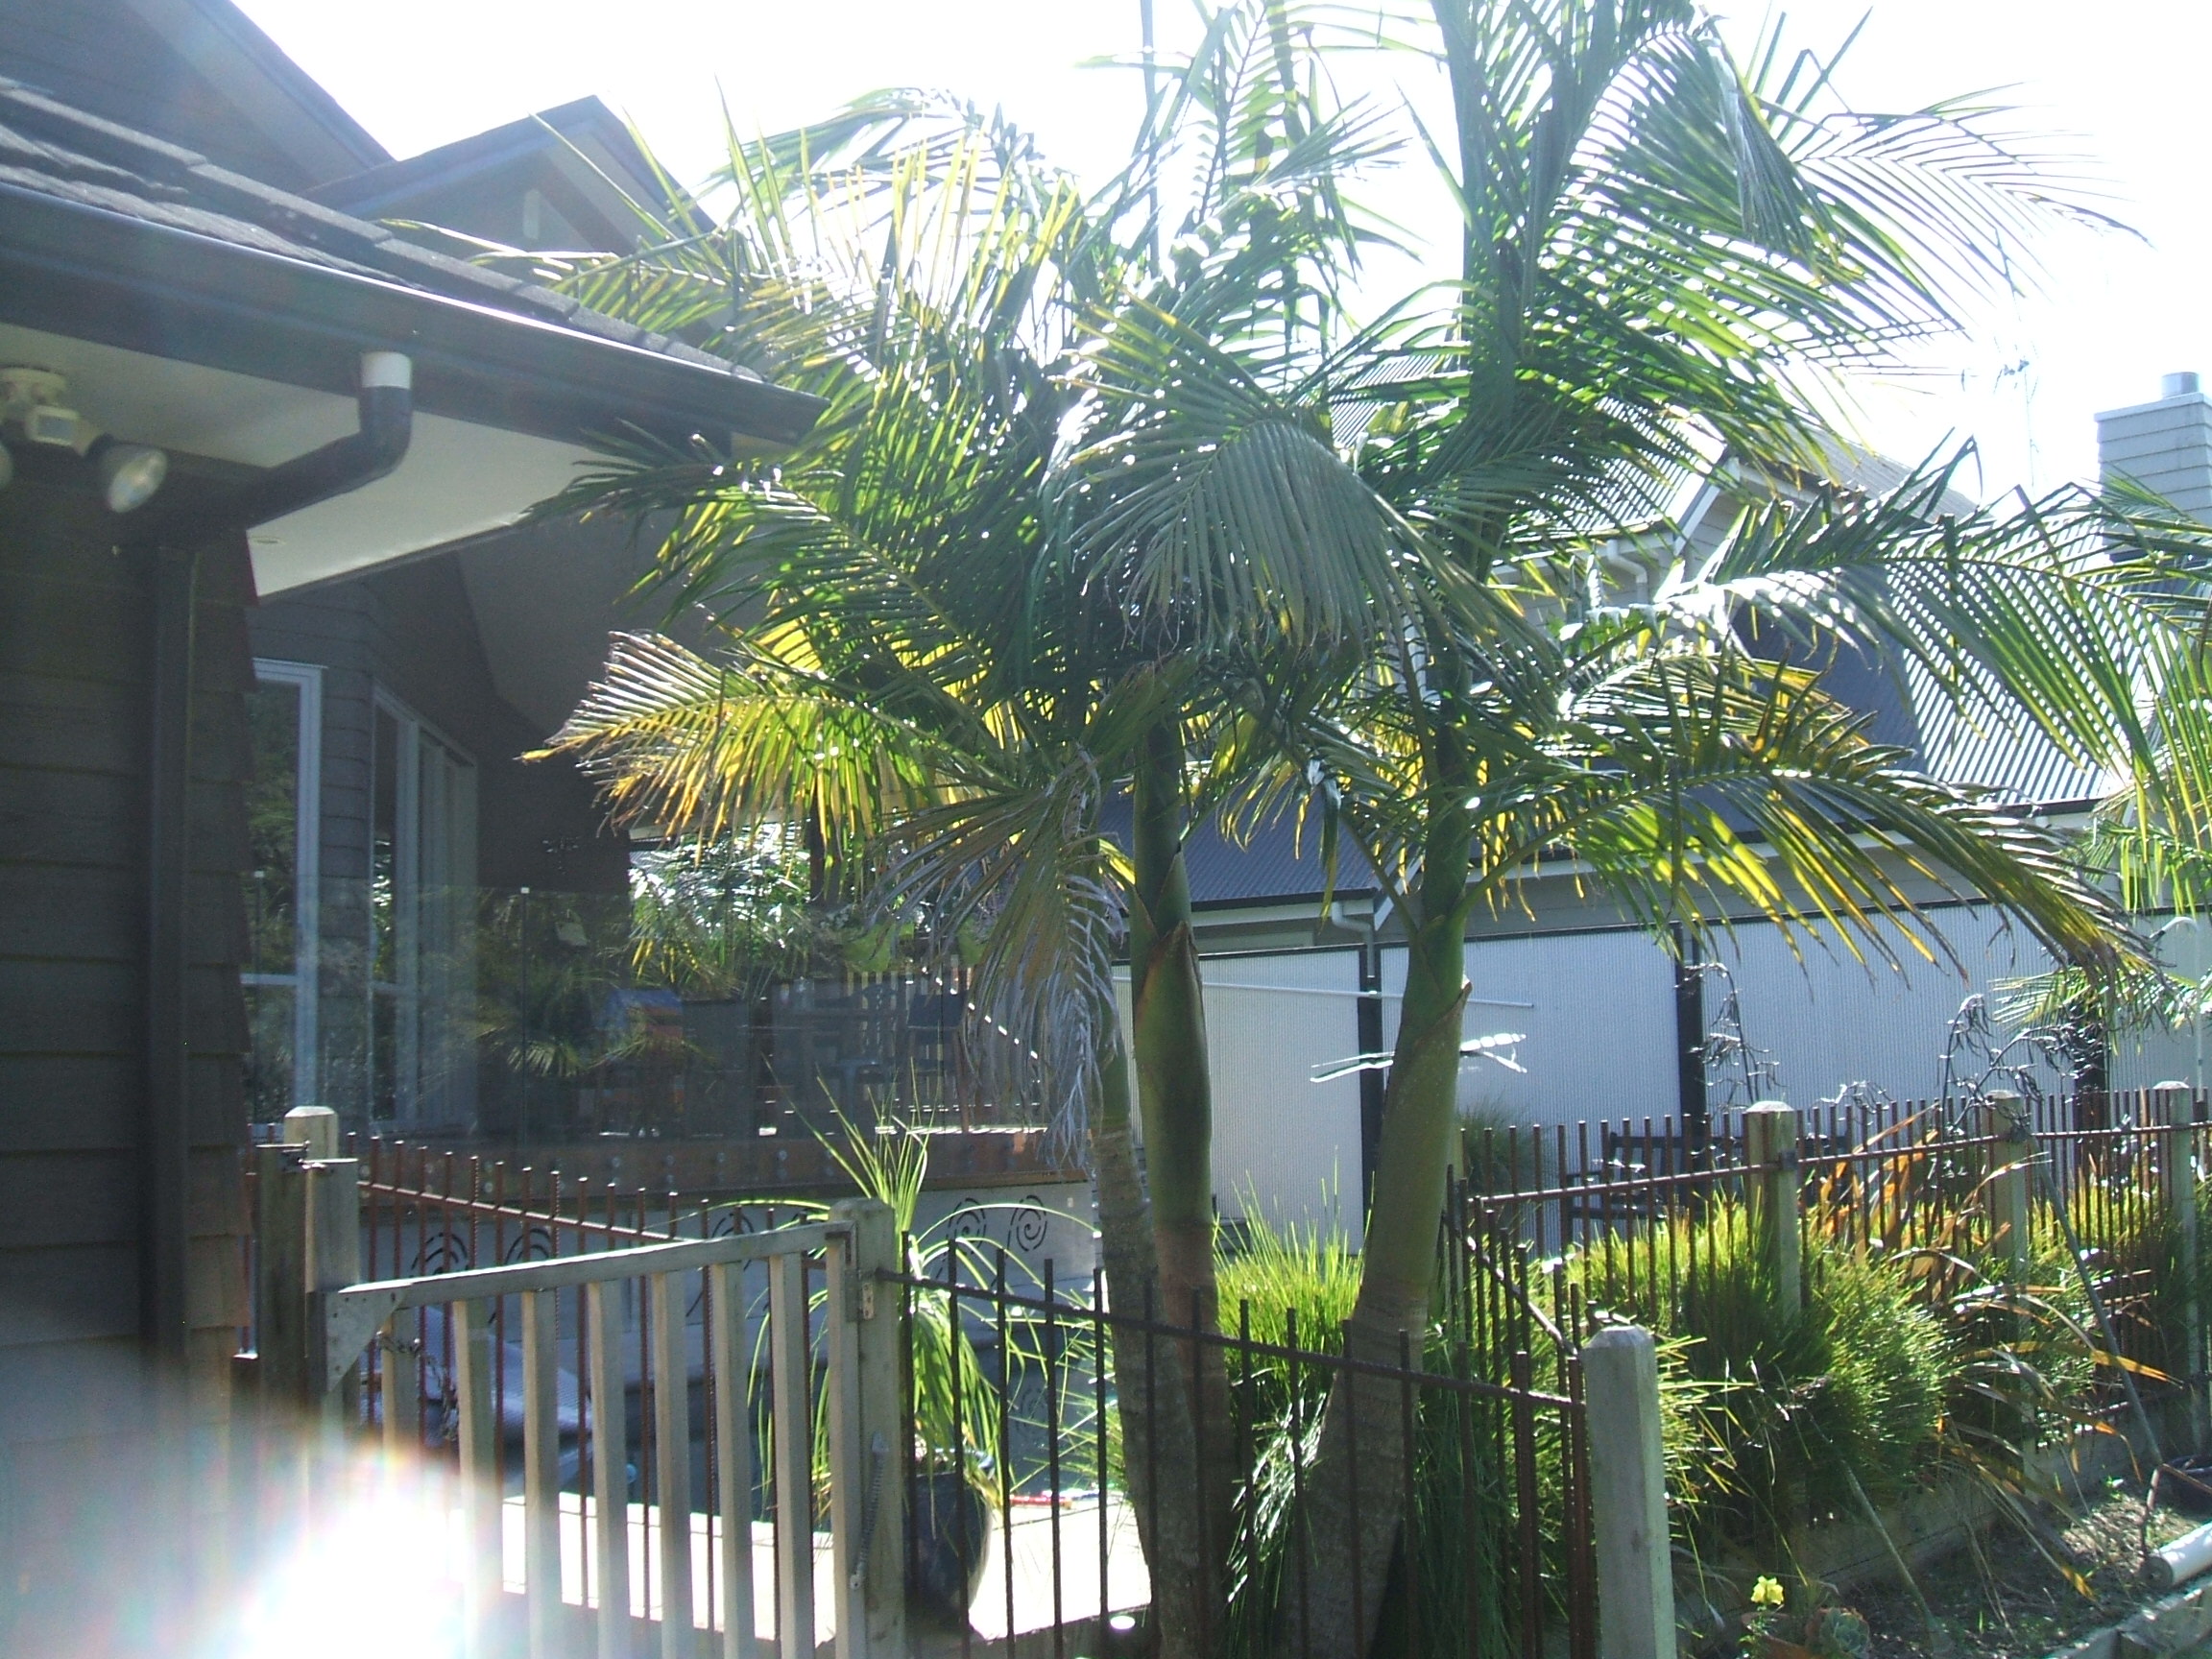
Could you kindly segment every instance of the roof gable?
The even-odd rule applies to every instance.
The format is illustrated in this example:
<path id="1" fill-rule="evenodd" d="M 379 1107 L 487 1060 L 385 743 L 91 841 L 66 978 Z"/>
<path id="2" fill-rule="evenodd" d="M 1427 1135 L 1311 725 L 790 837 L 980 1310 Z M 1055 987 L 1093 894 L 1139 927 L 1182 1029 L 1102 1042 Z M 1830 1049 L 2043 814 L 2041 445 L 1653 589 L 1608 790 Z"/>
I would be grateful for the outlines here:
<path id="1" fill-rule="evenodd" d="M 315 200 L 361 217 L 415 221 L 515 248 L 565 252 L 629 252 L 644 238 L 708 228 L 692 204 L 663 179 L 622 121 L 596 97 L 586 97 L 320 187 Z"/>

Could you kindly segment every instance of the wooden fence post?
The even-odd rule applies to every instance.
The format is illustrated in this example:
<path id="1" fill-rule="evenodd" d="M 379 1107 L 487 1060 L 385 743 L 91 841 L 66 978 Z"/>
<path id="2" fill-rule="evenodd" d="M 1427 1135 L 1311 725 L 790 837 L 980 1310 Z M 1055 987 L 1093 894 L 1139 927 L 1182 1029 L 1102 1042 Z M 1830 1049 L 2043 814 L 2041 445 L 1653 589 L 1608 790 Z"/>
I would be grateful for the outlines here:
<path id="1" fill-rule="evenodd" d="M 1641 1327 L 1623 1326 L 1600 1330 L 1581 1349 L 1598 1575 L 1599 1659 L 1674 1659 L 1676 1644 L 1671 1560 L 1666 1505 L 1660 1397 L 1654 1337 Z"/>
<path id="2" fill-rule="evenodd" d="M 1763 1102 L 1750 1107 L 1743 1115 L 1746 1164 L 1751 1172 L 1751 1225 L 1769 1260 L 1778 1309 L 1792 1314 L 1802 1310 L 1802 1247 L 1797 1111 L 1780 1102 Z"/>
<path id="3" fill-rule="evenodd" d="M 296 1405 L 305 1397 L 310 1331 L 306 1297 L 309 1246 L 308 1180 L 300 1146 L 263 1145 L 255 1147 L 256 1269 L 253 1288 L 257 1387 L 263 1402 L 263 1431 L 273 1431 L 279 1405 Z"/>
<path id="4" fill-rule="evenodd" d="M 252 1289 L 255 1346 L 252 1419 L 254 1487 L 244 1508 L 257 1540 L 292 1536 L 303 1515 L 307 1497 L 307 1464 L 301 1438 L 301 1406 L 306 1394 L 311 1325 L 306 1291 L 309 1246 L 308 1182 L 300 1147 L 265 1144 L 254 1147 L 255 1268 Z"/>
<path id="5" fill-rule="evenodd" d="M 1991 1247 L 2004 1255 L 2009 1279 L 2017 1285 L 2029 1277 L 2031 1253 L 2030 1212 L 2032 1163 L 2035 1151 L 2025 1100 L 2009 1091 L 1996 1091 L 1983 1096 L 1977 1107 L 1976 1133 L 1984 1138 L 1984 1187 L 1991 1228 Z"/>
<path id="6" fill-rule="evenodd" d="M 462 1555 L 465 1654 L 475 1656 L 496 1651 L 493 1624 L 501 1601 L 503 1525 L 493 1373 L 495 1336 L 493 1327 L 495 1306 L 479 1298 L 450 1304 L 447 1310 L 453 1329 L 458 1465 L 462 1517 Z"/>
<path id="7" fill-rule="evenodd" d="M 832 1205 L 831 1217 L 853 1227 L 845 1247 L 830 1249 L 829 1282 L 832 1457 L 831 1510 L 839 1659 L 904 1659 L 905 1555 L 900 1297 L 877 1276 L 898 1270 L 900 1246 L 892 1209 L 878 1200 L 850 1198 Z"/>
<path id="8" fill-rule="evenodd" d="M 306 1251 L 302 1287 L 307 1318 L 301 1362 L 305 1414 L 301 1427 L 308 1445 L 308 1483 L 311 1502 L 342 1489 L 346 1428 L 358 1416 L 361 1374 L 358 1356 L 327 1356 L 325 1306 L 330 1293 L 359 1282 L 361 1276 L 359 1163 L 351 1159 L 309 1160 L 301 1166 L 306 1188 Z M 333 1381 L 331 1360 L 350 1360 Z"/>
<path id="9" fill-rule="evenodd" d="M 2193 1439 L 2201 1444 L 2206 1434 L 2206 1393 L 2204 1384 L 2195 1380 L 2203 1367 L 2203 1334 L 2198 1286 L 2200 1239 L 2197 1196 L 2197 1099 L 2187 1084 L 2160 1085 L 2166 1125 L 2164 1169 L 2166 1194 L 2176 1244 L 2176 1267 L 2182 1290 L 2182 1325 L 2183 1369 Z"/>

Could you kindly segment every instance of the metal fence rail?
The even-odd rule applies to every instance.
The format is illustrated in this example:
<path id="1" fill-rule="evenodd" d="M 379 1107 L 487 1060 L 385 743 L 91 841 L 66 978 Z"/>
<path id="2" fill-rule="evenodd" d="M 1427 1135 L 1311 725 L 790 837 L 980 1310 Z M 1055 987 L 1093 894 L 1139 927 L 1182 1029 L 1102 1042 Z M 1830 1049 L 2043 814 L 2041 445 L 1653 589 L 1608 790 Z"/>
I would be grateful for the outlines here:
<path id="1" fill-rule="evenodd" d="M 1675 1118 L 1484 1129 L 1469 1135 L 1445 1222 L 1444 1272 L 1463 1279 L 1479 1347 L 1497 1366 L 1512 1343 L 1485 1334 L 1497 1321 L 1538 1320 L 1572 1346 L 1605 1322 L 1694 1327 L 1721 1264 L 1715 1258 L 1773 1181 L 1788 1185 L 1819 1250 L 2027 1254 L 2032 1238 L 2079 1242 L 2111 1310 L 2118 1352 L 2169 1379 L 2164 1386 L 2203 1388 L 2203 1339 L 2193 1284 L 2198 1185 L 2207 1168 L 2208 1097 L 2178 1088 L 2017 1101 L 2009 1095 L 1935 1101 L 1827 1103 L 1793 1112 L 1788 1146 L 1755 1147 L 1756 1115 L 1730 1111 L 1686 1127 Z"/>
<path id="2" fill-rule="evenodd" d="M 657 1623 L 662 1659 L 686 1659 L 695 1652 L 694 1627 L 717 1631 L 731 1659 L 750 1659 L 756 1614 L 753 1419 L 757 1372 L 747 1346 L 749 1264 L 769 1275 L 766 1383 L 781 1408 L 769 1410 L 773 1549 L 771 1629 L 782 1659 L 809 1659 L 816 1644 L 813 1410 L 815 1362 L 806 1276 L 818 1258 L 826 1286 L 828 1479 L 832 1506 L 849 1505 L 861 1488 L 864 1371 L 856 1236 L 878 1214 L 856 1209 L 839 1220 L 741 1236 L 639 1244 L 625 1249 L 357 1285 L 332 1292 L 325 1302 L 325 1389 L 336 1390 L 372 1341 L 406 1375 L 410 1311 L 449 1310 L 456 1359 L 453 1398 L 464 1546 L 461 1572 L 470 1624 L 486 1646 L 513 1646 L 498 1639 L 510 1552 L 492 1355 L 506 1339 L 510 1308 L 520 1309 L 521 1411 L 520 1581 L 529 1654 L 578 1650 L 571 1624 L 589 1608 L 601 1659 L 633 1653 L 633 1617 Z M 832 1527 L 831 1595 L 839 1655 L 870 1653 L 867 1563 L 850 1557 L 870 1541 L 850 1514 Z M 685 1311 L 700 1297 L 709 1507 L 694 1514 L 691 1483 L 694 1432 Z M 643 1473 L 632 1479 L 623 1303 L 628 1294 L 641 1303 Z M 564 1422 L 556 1344 L 566 1292 L 589 1360 L 573 1417 Z M 422 1446 L 408 1389 L 395 1389 L 381 1426 L 388 1450 L 414 1456 Z M 646 1535 L 645 1581 L 632 1583 L 632 1531 Z M 561 1448 L 574 1438 L 577 1474 L 564 1480 Z M 578 1537 L 572 1550 L 561 1535 L 570 1521 Z M 565 1506 L 562 1492 L 573 1483 L 579 1501 Z"/>
<path id="3" fill-rule="evenodd" d="M 1008 1286 L 1022 1260 L 987 1238 L 958 1238 L 934 1276 L 887 1234 L 864 1250 L 851 1201 L 832 1219 L 739 1232 L 729 1208 L 655 1208 L 646 1195 L 548 1202 L 558 1186 L 468 1184 L 441 1158 L 305 1161 L 297 1147 L 259 1152 L 265 1286 L 321 1285 L 310 1309 L 263 1308 L 264 1394 L 296 1393 L 324 1417 L 331 1442 L 379 1442 L 390 1459 L 449 1479 L 469 1623 L 481 1651 L 674 1654 L 713 1643 L 734 1659 L 753 1626 L 786 1659 L 812 1653 L 818 1611 L 843 1652 L 868 1652 L 851 1578 L 926 1583 L 928 1550 L 944 1554 L 944 1429 L 928 1430 L 916 1345 L 940 1344 L 953 1376 L 951 1492 L 986 1498 L 998 1532 L 951 1529 L 950 1569 L 964 1601 L 939 1650 L 1039 1655 L 1096 1651 L 1119 1623 L 1147 1617 L 1151 1585 L 1122 1453 L 1109 1345 L 1136 1344 L 1138 1386 L 1158 1387 L 1158 1357 L 1192 1345 L 1221 1356 L 1231 1381 L 1228 1420 L 1194 1422 L 1200 1444 L 1233 1448 L 1237 1492 L 1229 1535 L 1206 1540 L 1200 1569 L 1232 1585 L 1222 1652 L 1308 1652 L 1299 1607 L 1318 1554 L 1347 1545 L 1312 1532 L 1313 1461 L 1331 1391 L 1356 1379 L 1390 1399 L 1381 1445 L 1353 1442 L 1350 1473 L 1392 1454 L 1405 1487 L 1407 1541 L 1390 1589 L 1415 1651 L 1442 1656 L 1596 1652 L 1588 1438 L 1578 1358 L 1525 1307 L 1492 1307 L 1463 1274 L 1451 1284 L 1454 1313 L 1425 1345 L 1409 1337 L 1392 1364 L 1358 1358 L 1295 1310 L 1273 1334 L 1254 1334 L 1251 1309 L 1205 1330 L 1111 1307 L 1096 1275 Z M 970 1457 L 963 1368 L 994 1421 L 990 1459 Z M 284 1355 L 301 1334 L 319 1358 L 312 1376 L 288 1377 Z M 1149 1491 L 1197 1473 L 1152 1466 Z M 883 1402 L 873 1417 L 851 1400 L 871 1385 Z"/>

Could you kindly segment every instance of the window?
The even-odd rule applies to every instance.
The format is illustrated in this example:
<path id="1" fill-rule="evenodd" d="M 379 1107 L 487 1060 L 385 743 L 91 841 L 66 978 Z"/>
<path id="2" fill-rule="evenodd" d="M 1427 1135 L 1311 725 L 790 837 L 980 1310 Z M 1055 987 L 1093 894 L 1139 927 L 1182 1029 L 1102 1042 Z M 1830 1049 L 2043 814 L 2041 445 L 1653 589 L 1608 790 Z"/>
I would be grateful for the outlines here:
<path id="1" fill-rule="evenodd" d="M 370 1114 L 374 1119 L 446 1125 L 462 1125 L 472 1118 L 475 1101 L 474 982 L 475 771 L 462 752 L 395 700 L 379 695 L 374 713 L 370 886 Z"/>
<path id="2" fill-rule="evenodd" d="M 322 670 L 313 664 L 256 661 L 256 684 L 248 700 L 252 770 L 245 787 L 251 861 L 243 883 L 248 938 L 241 975 L 249 1020 L 244 1089 L 253 1120 L 276 1120 L 296 1105 L 313 1103 L 317 1094 L 317 903 L 319 878 Z"/>

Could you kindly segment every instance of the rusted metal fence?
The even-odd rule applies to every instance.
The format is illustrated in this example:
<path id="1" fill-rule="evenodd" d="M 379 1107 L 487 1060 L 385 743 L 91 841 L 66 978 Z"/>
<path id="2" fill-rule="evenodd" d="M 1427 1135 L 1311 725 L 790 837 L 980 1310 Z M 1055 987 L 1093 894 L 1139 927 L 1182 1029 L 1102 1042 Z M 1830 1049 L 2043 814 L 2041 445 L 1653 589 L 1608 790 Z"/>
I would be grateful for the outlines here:
<path id="1" fill-rule="evenodd" d="M 1467 1279 L 1479 1331 L 1517 1310 L 1572 1344 L 1608 1321 L 1691 1329 L 1761 1190 L 1778 1180 L 1794 1195 L 1807 1248 L 1891 1256 L 1942 1251 L 1978 1259 L 1994 1252 L 2044 1276 L 2072 1277 L 2077 1244 L 2110 1319 L 2120 1354 L 2157 1372 L 2161 1388 L 2203 1390 L 2203 1335 L 2196 1291 L 2199 1179 L 2207 1166 L 2207 1096 L 2178 1089 L 2024 1100 L 2005 1094 L 1949 1101 L 1827 1103 L 1794 1111 L 1788 1146 L 1755 1148 L 1755 1114 L 1729 1111 L 1687 1127 L 1672 1118 L 1486 1129 L 1468 1134 L 1447 1221 L 1447 1269 Z"/>

